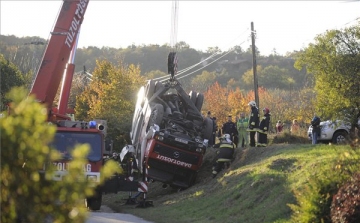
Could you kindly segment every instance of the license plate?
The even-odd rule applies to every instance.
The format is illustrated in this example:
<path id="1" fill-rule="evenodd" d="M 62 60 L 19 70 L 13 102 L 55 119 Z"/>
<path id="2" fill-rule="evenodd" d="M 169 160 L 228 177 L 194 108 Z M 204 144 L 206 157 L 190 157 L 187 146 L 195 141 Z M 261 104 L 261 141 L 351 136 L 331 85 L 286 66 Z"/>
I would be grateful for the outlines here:
<path id="1" fill-rule="evenodd" d="M 185 140 L 179 138 L 175 138 L 175 141 L 180 142 L 186 144 L 188 144 L 188 142 L 189 141 Z"/>

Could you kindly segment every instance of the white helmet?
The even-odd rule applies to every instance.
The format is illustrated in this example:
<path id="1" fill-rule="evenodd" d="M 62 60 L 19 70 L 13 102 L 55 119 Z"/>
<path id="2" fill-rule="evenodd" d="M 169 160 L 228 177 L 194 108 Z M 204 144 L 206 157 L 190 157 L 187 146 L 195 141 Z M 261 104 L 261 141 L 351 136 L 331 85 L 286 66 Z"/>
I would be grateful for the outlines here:
<path id="1" fill-rule="evenodd" d="M 256 102 L 254 101 L 250 101 L 248 104 L 249 106 L 254 107 L 256 106 Z"/>
<path id="2" fill-rule="evenodd" d="M 230 134 L 224 134 L 221 139 L 224 141 L 230 143 L 231 141 L 232 143 L 231 138 Z"/>
<path id="3" fill-rule="evenodd" d="M 230 134 L 224 134 L 222 138 L 226 140 L 230 140 Z"/>

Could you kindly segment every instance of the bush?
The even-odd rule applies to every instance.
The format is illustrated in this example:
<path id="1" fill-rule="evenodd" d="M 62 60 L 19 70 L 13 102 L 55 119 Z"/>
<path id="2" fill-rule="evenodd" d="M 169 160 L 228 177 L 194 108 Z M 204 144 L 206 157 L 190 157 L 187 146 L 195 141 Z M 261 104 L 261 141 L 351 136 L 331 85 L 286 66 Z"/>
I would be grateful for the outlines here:
<path id="1" fill-rule="evenodd" d="M 345 216 L 350 216 L 359 219 L 357 217 L 359 213 L 359 207 L 358 203 L 352 206 L 350 204 L 351 201 L 359 201 L 358 194 L 347 196 L 345 192 L 350 192 L 360 188 L 358 179 L 349 184 L 344 183 L 348 182 L 355 173 L 357 173 L 360 168 L 360 151 L 349 146 L 343 146 L 341 147 L 333 147 L 339 151 L 338 158 L 322 166 L 317 166 L 314 170 L 311 177 L 306 185 L 298 191 L 294 192 L 297 201 L 297 205 L 289 205 L 293 211 L 292 220 L 295 222 L 315 222 L 332 223 L 332 217 L 339 220 L 333 222 L 353 222 L 351 221 L 340 221 Z M 339 212 L 335 212 L 338 207 L 343 207 Z M 357 211 L 352 212 L 350 208 L 357 208 Z M 345 185 L 345 187 L 339 190 L 339 185 Z M 347 209 L 343 206 L 347 204 Z"/>
<path id="2" fill-rule="evenodd" d="M 55 125 L 50 125 L 46 123 L 47 115 L 46 109 L 40 104 L 35 101 L 33 97 L 26 97 L 26 93 L 24 89 L 14 89 L 10 91 L 9 98 L 12 102 L 10 106 L 10 114 L 4 114 L 0 119 L 1 147 L 1 222 L 54 222 L 58 223 L 63 222 L 84 222 L 87 215 L 87 211 L 84 205 L 83 199 L 93 193 L 93 189 L 86 180 L 83 173 L 83 166 L 87 161 L 85 157 L 89 149 L 86 145 L 80 146 L 73 151 L 73 159 L 70 164 L 68 173 L 63 179 L 63 181 L 53 181 L 54 167 L 53 162 L 61 157 L 57 151 L 47 146 L 53 139 L 56 129 Z"/>
<path id="3" fill-rule="evenodd" d="M 301 144 L 310 143 L 309 139 L 303 136 L 298 135 L 294 135 L 289 132 L 282 132 L 282 133 L 275 135 L 273 139 L 272 138 L 272 143 L 277 144 L 285 143 L 290 144 Z"/>
<path id="4" fill-rule="evenodd" d="M 350 223 L 355 223 L 360 222 L 360 174 L 358 173 L 352 177 L 351 181 L 342 186 L 337 193 L 333 198 L 331 208 L 331 219 L 333 223 L 343 222 Z"/>

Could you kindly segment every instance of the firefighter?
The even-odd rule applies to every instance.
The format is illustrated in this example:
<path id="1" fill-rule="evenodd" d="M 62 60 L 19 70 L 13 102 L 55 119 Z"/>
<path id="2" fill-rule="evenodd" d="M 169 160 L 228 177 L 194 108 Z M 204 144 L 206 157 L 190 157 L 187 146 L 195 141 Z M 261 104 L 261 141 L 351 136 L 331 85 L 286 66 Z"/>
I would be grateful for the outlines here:
<path id="1" fill-rule="evenodd" d="M 240 113 L 240 117 L 237 122 L 237 129 L 239 136 L 239 146 L 241 146 L 243 148 L 247 147 L 249 143 L 248 136 L 248 132 L 246 130 L 249 124 L 249 119 L 245 117 L 245 115 L 244 113 Z"/>
<path id="2" fill-rule="evenodd" d="M 216 144 L 212 147 L 215 148 L 219 148 L 218 152 L 217 150 L 217 155 L 212 169 L 213 169 L 212 173 L 213 179 L 224 167 L 225 163 L 230 163 L 234 157 L 234 149 L 236 148 L 234 143 L 231 141 L 230 136 L 229 134 L 224 134 L 223 136 L 219 138 L 221 142 Z"/>
<path id="3" fill-rule="evenodd" d="M 232 116 L 230 115 L 228 116 L 228 120 L 227 122 L 223 124 L 222 128 L 222 132 L 223 136 L 225 134 L 229 134 L 230 136 L 230 140 L 235 143 L 237 142 L 234 141 L 234 137 L 238 135 L 237 128 L 236 129 L 236 125 L 233 121 L 232 123 Z"/>
<path id="4" fill-rule="evenodd" d="M 250 118 L 249 119 L 249 125 L 247 131 L 250 132 L 250 147 L 254 147 L 256 146 L 255 137 L 257 131 L 259 126 L 259 114 L 257 106 L 255 101 L 251 101 L 247 104 L 250 106 L 251 110 Z"/>
<path id="5" fill-rule="evenodd" d="M 269 128 L 270 118 L 270 111 L 268 108 L 264 108 L 263 111 L 264 116 L 262 118 L 260 122 L 259 128 L 258 131 L 259 135 L 259 139 L 257 145 L 259 147 L 266 147 L 267 145 L 267 133 Z"/>

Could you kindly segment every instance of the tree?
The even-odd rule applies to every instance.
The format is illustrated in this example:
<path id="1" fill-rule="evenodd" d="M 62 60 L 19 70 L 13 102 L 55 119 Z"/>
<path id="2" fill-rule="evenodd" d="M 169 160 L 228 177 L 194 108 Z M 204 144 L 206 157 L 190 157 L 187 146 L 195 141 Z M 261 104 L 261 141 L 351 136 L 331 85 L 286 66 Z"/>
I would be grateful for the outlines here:
<path id="1" fill-rule="evenodd" d="M 195 89 L 199 92 L 205 92 L 210 85 L 212 85 L 212 82 L 213 84 L 216 77 L 216 76 L 215 72 L 213 72 L 203 71 L 200 75 L 196 75 L 191 81 L 191 85 L 193 89 Z"/>
<path id="2" fill-rule="evenodd" d="M 107 120 L 108 126 L 108 138 L 114 141 L 114 149 L 120 151 L 126 142 L 126 137 L 131 127 L 131 122 L 135 105 L 137 93 L 140 86 L 145 83 L 144 78 L 140 76 L 140 68 L 133 65 L 126 66 L 120 62 L 117 66 L 105 60 L 97 61 L 97 66 L 93 73 L 92 82 L 86 87 L 85 91 L 77 97 L 75 111 L 77 118 L 81 120 L 100 119 Z"/>
<path id="3" fill-rule="evenodd" d="M 5 105 L 9 102 L 6 98 L 5 95 L 9 92 L 11 88 L 17 86 L 21 86 L 25 84 L 24 79 L 21 73 L 14 64 L 5 59 L 3 55 L 1 53 L 0 56 L 0 60 L 1 90 L 0 88 L 1 100 L 2 104 L 0 106 L 0 111 L 2 111 L 5 109 Z"/>
<path id="4" fill-rule="evenodd" d="M 314 74 L 316 83 L 315 87 L 317 94 L 317 101 L 316 105 L 317 111 L 325 117 L 336 118 L 345 118 L 347 115 L 352 124 L 352 131 L 357 125 L 357 121 L 360 116 L 360 66 L 360 46 L 359 42 L 360 38 L 360 26 L 354 26 L 340 30 L 331 30 L 319 35 L 315 39 L 315 43 L 310 44 L 299 56 L 296 61 L 295 67 L 299 69 L 305 67 L 308 73 Z"/>
<path id="5" fill-rule="evenodd" d="M 83 167 L 87 161 L 86 156 L 89 150 L 88 145 L 81 145 L 74 149 L 72 153 L 73 160 L 69 164 L 69 171 L 62 179 L 62 181 L 53 181 L 52 178 L 55 173 L 55 167 L 52 163 L 61 157 L 60 153 L 48 146 L 53 139 L 56 129 L 56 125 L 49 125 L 46 121 L 47 117 L 44 106 L 35 101 L 33 96 L 26 97 L 27 92 L 23 89 L 12 89 L 9 93 L 9 99 L 11 101 L 9 114 L 2 114 L 6 117 L 0 117 L 1 147 L 1 222 L 54 222 L 58 223 L 67 222 L 85 222 L 87 215 L 87 211 L 84 204 L 85 197 L 90 196 L 94 193 L 94 185 L 87 181 L 83 172 Z M 106 163 L 102 169 L 100 174 L 102 183 L 107 178 L 120 171 L 118 166 L 114 161 Z"/>
<path id="6" fill-rule="evenodd" d="M 144 76 L 148 79 L 153 79 L 163 77 L 169 77 L 169 75 L 164 72 L 163 72 L 159 70 L 155 70 L 151 71 L 147 73 L 146 72 Z"/>
<path id="7" fill-rule="evenodd" d="M 258 65 L 257 68 L 258 85 L 262 87 L 264 87 L 268 89 L 273 89 L 277 88 L 282 89 L 288 89 L 292 86 L 294 86 L 294 82 L 293 78 L 290 77 L 289 72 L 287 69 L 281 68 L 280 67 L 271 65 L 263 68 L 263 67 Z M 253 70 L 251 69 L 246 72 L 242 78 L 247 87 L 251 88 L 252 87 L 254 83 Z"/>

